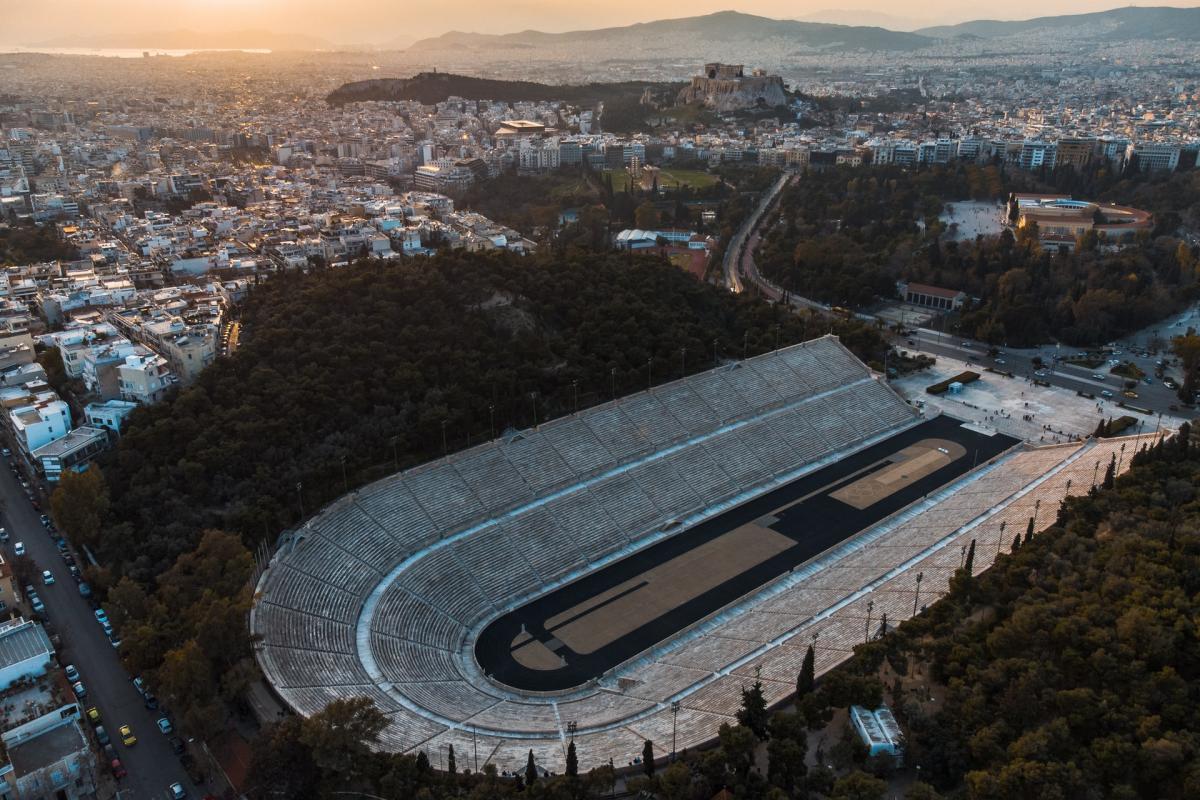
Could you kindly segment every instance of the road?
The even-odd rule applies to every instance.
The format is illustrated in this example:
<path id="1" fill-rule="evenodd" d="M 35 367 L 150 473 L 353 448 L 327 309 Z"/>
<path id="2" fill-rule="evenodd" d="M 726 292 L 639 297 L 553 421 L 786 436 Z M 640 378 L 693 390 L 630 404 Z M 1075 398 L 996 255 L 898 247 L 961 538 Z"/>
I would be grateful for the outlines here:
<path id="1" fill-rule="evenodd" d="M 1094 369 L 1060 362 L 1052 369 L 1048 368 L 1056 354 L 1061 358 L 1083 353 L 1074 348 L 1048 346 L 1020 349 L 1000 347 L 999 363 L 987 355 L 990 345 L 963 339 L 928 329 L 918 329 L 893 340 L 897 348 L 944 356 L 1010 372 L 1019 377 L 1031 377 L 1037 368 L 1031 360 L 1039 356 L 1047 366 L 1044 375 L 1038 378 L 1055 386 L 1096 395 L 1098 400 L 1112 407 L 1112 416 L 1120 416 L 1118 401 L 1172 416 L 1184 416 L 1187 410 L 1171 411 L 1170 406 L 1179 404 L 1179 399 L 1174 390 L 1169 389 L 1159 380 L 1154 378 L 1154 361 L 1163 355 L 1143 357 L 1120 348 L 1120 360 L 1134 362 L 1153 382 L 1150 386 L 1139 380 L 1136 400 L 1120 396 L 1125 378 L 1110 374 L 1108 364 Z M 1103 398 L 1099 393 L 1106 389 L 1114 394 L 1114 398 Z M 1092 375 L 1103 375 L 1103 380 L 1095 380 Z"/>
<path id="2" fill-rule="evenodd" d="M 731 240 L 725 252 L 723 264 L 725 283 L 732 293 L 741 293 L 744 289 L 739 273 L 741 269 L 739 258 L 744 244 L 749 236 L 751 240 L 746 250 L 750 254 L 757 245 L 758 239 L 757 229 L 764 214 L 791 178 L 788 173 L 783 173 L 760 200 L 752 214 L 747 218 Z"/>
<path id="3" fill-rule="evenodd" d="M 79 670 L 88 695 L 80 704 L 85 709 L 93 704 L 99 708 L 105 728 L 113 738 L 113 745 L 128 771 L 128 776 L 119 782 L 120 797 L 126 800 L 162 800 L 170 783 L 180 782 L 187 788 L 189 798 L 200 798 L 165 736 L 159 732 L 156 723 L 161 713 L 147 710 L 112 646 L 95 619 L 93 609 L 81 596 L 54 542 L 40 523 L 40 513 L 34 509 L 9 469 L 3 467 L 0 471 L 0 500 L 3 504 L 4 523 L 10 535 L 10 542 L 4 546 L 6 558 L 11 559 L 13 545 L 20 540 L 39 571 L 49 568 L 55 579 L 54 585 L 44 587 L 40 579 L 35 582 L 36 590 L 46 606 L 44 616 L 54 627 L 63 640 L 58 657 L 60 664 L 74 664 Z M 116 736 L 121 724 L 130 724 L 139 741 L 132 747 L 125 747 Z M 102 762 L 101 770 L 108 775 L 108 765 Z"/>

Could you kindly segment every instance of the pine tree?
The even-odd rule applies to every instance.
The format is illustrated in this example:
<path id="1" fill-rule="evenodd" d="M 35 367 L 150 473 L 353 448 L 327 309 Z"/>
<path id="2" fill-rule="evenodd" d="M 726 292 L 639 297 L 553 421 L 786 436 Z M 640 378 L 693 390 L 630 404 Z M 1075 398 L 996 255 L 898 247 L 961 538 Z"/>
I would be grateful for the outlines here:
<path id="1" fill-rule="evenodd" d="M 655 771 L 653 742 L 647 739 L 644 743 L 642 753 L 643 768 L 647 776 L 653 778 Z"/>
<path id="2" fill-rule="evenodd" d="M 571 778 L 578 778 L 578 763 L 575 742 L 572 740 L 569 744 L 567 753 L 566 764 L 566 775 Z"/>
<path id="3" fill-rule="evenodd" d="M 1104 478 L 1102 484 L 1103 489 L 1108 490 L 1113 488 L 1115 480 L 1116 460 L 1116 455 L 1114 453 L 1106 469 Z"/>
<path id="4" fill-rule="evenodd" d="M 797 699 L 807 696 L 813 691 L 815 684 L 815 652 L 814 647 L 811 643 L 807 649 L 797 680 Z"/>
<path id="5" fill-rule="evenodd" d="M 431 767 L 427 753 L 423 750 L 418 752 L 416 759 L 416 766 L 418 774 L 427 774 L 431 769 Z"/>
<path id="6" fill-rule="evenodd" d="M 1105 420 L 1101 419 L 1098 423 L 1096 430 L 1094 432 L 1093 436 L 1098 439 L 1106 436 L 1107 428 Z"/>
<path id="7" fill-rule="evenodd" d="M 456 774 L 456 762 L 454 748 L 452 744 L 448 746 L 447 771 L 450 775 Z"/>
<path id="8" fill-rule="evenodd" d="M 1031 542 L 1034 535 L 1035 521 L 1035 517 L 1030 517 L 1027 526 L 1024 539 L 1025 543 Z"/>
<path id="9" fill-rule="evenodd" d="M 529 757 L 526 761 L 526 786 L 533 787 L 534 783 L 538 782 L 538 770 L 533 762 L 533 748 L 529 747 Z"/>
<path id="10" fill-rule="evenodd" d="M 1014 538 L 1012 545 L 1012 552 L 1016 552 L 1020 548 L 1021 544 L 1021 537 L 1019 533 Z"/>

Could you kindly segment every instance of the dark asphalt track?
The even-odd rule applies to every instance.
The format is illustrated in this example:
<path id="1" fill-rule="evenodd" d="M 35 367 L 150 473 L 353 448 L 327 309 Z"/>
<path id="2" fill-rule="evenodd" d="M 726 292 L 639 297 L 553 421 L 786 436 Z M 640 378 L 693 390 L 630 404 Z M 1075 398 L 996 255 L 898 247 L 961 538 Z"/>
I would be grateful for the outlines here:
<path id="1" fill-rule="evenodd" d="M 482 633 L 476 644 L 476 656 L 484 671 L 508 686 L 529 691 L 556 691 L 582 684 L 667 638 L 917 500 L 1017 444 L 1018 440 L 1000 434 L 990 437 L 961 428 L 961 421 L 942 415 L 833 464 L 564 586 L 493 621 Z M 565 667 L 548 671 L 531 670 L 515 661 L 509 648 L 522 627 L 545 644 L 555 639 L 541 622 L 640 575 L 652 568 L 826 486 L 822 492 L 786 510 L 770 528 L 793 539 L 794 545 L 591 653 L 583 656 L 554 641 L 554 650 L 565 659 Z M 939 437 L 963 444 L 966 455 L 861 511 L 828 496 L 834 489 L 861 476 L 854 474 L 920 440 Z"/>

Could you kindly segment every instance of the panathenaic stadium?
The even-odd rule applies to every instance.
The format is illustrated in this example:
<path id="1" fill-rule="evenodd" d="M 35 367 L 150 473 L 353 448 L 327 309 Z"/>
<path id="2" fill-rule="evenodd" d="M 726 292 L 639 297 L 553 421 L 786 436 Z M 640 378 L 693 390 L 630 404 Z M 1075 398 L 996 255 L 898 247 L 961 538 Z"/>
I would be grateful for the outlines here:
<path id="1" fill-rule="evenodd" d="M 1115 455 L 1123 471 L 1140 443 L 1137 436 L 1038 448 L 947 416 L 923 417 L 830 336 L 695 375 L 571 415 L 378 481 L 339 499 L 284 539 L 260 581 L 251 620 L 259 663 L 278 696 L 298 714 L 314 714 L 335 698 L 370 697 L 390 720 L 379 746 L 397 752 L 425 751 L 436 768 L 451 744 L 471 769 L 492 762 L 501 772 L 522 769 L 530 748 L 542 768 L 562 772 L 567 738 L 575 738 L 581 767 L 631 763 L 649 739 L 660 753 L 702 745 L 736 715 L 741 688 L 760 676 L 771 704 L 789 697 L 808 645 L 815 645 L 818 675 L 842 661 L 886 619 L 893 626 L 944 594 L 970 540 L 976 540 L 975 570 L 983 571 L 1034 518 L 1038 531 L 1052 523 L 1063 496 L 1088 492 Z"/>

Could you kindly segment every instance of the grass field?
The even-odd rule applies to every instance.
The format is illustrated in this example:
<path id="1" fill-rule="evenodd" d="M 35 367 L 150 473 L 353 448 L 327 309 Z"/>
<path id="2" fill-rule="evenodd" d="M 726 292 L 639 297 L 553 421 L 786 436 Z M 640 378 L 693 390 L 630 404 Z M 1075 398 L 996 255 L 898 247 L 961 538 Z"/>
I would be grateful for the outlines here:
<path id="1" fill-rule="evenodd" d="M 660 189 L 676 189 L 684 185 L 697 189 L 702 189 L 715 185 L 718 181 L 718 176 L 700 170 L 663 168 L 658 173 L 658 184 Z M 603 174 L 612 178 L 613 188 L 616 192 L 627 191 L 629 187 L 631 178 L 627 169 L 619 170 L 606 170 Z M 649 189 L 652 181 L 648 176 L 644 180 L 642 188 Z"/>

